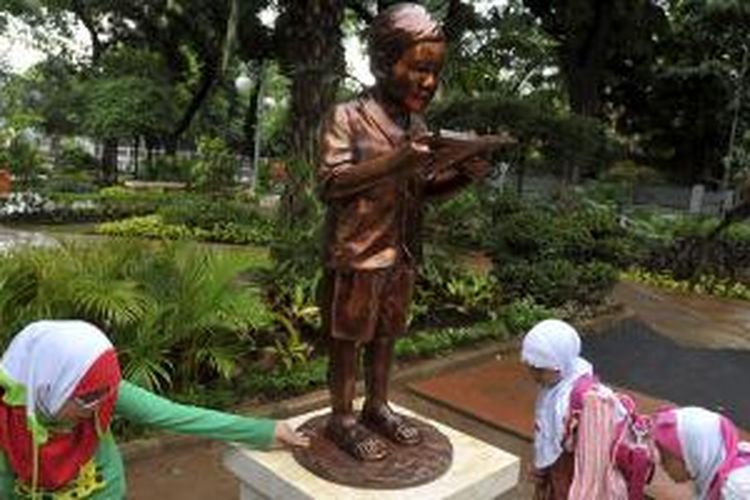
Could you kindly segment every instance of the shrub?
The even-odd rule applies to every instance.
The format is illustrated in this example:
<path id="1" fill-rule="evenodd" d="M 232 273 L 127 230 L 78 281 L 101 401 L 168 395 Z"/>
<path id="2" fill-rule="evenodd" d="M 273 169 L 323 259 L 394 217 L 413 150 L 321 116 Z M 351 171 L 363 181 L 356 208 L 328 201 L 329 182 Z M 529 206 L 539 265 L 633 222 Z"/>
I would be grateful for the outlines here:
<path id="1" fill-rule="evenodd" d="M 489 319 L 494 316 L 501 298 L 500 289 L 494 276 L 486 272 L 474 269 L 457 261 L 454 254 L 431 251 L 426 254 L 424 261 L 419 269 L 411 309 L 411 323 L 417 328 L 427 326 L 441 326 L 472 323 L 476 321 Z"/>
<path id="2" fill-rule="evenodd" d="M 539 304 L 531 297 L 524 297 L 513 301 L 503 308 L 500 316 L 511 334 L 516 335 L 520 335 L 524 334 L 537 323 L 545 319 L 556 318 L 560 316 L 555 309 L 549 308 Z"/>
<path id="3" fill-rule="evenodd" d="M 724 298 L 743 300 L 750 300 L 750 286 L 745 284 L 715 277 L 708 275 L 701 275 L 691 282 L 686 280 L 677 280 L 669 272 L 656 272 L 638 268 L 633 268 L 620 274 L 620 278 L 678 292 L 690 292 L 709 295 Z"/>
<path id="4" fill-rule="evenodd" d="M 25 133 L 16 131 L 11 129 L 0 131 L 0 168 L 8 168 L 14 175 L 16 185 L 23 189 L 29 189 L 37 184 L 38 177 L 42 172 L 44 165 L 44 159 L 37 146 Z"/>
<path id="5" fill-rule="evenodd" d="M 89 172 L 81 171 L 74 172 L 55 174 L 46 180 L 43 186 L 44 191 L 48 193 L 94 193 L 97 189 L 95 175 Z"/>
<path id="6" fill-rule="evenodd" d="M 225 190 L 235 185 L 235 176 L 237 169 L 236 162 L 227 145 L 221 138 L 202 137 L 199 141 L 198 148 L 199 160 L 194 164 L 191 174 L 191 183 L 194 188 L 200 191 L 207 191 L 211 192 Z"/>
<path id="7" fill-rule="evenodd" d="M 213 199 L 202 197 L 182 197 L 169 204 L 159 208 L 158 213 L 167 224 L 183 224 L 190 227 L 196 227 L 209 230 L 215 226 L 230 223 L 237 225 L 249 225 L 266 223 L 266 227 L 270 231 L 272 227 L 270 221 L 260 215 L 255 207 L 248 203 L 230 200 Z"/>
<path id="8" fill-rule="evenodd" d="M 98 325 L 109 334 L 119 351 L 124 373 L 130 379 L 154 388 L 168 384 L 181 388 L 218 377 L 228 379 L 235 377 L 242 358 L 256 350 L 256 332 L 269 328 L 273 319 L 257 289 L 239 284 L 237 278 L 255 263 L 251 255 L 239 253 L 218 253 L 192 246 L 144 244 L 119 240 L 105 244 L 87 245 L 66 244 L 54 249 L 26 249 L 8 254 L 0 262 L 0 344 L 5 344 L 13 333 L 29 322 L 41 318 L 80 318 Z"/>
<path id="9" fill-rule="evenodd" d="M 67 173 L 72 173 L 84 171 L 94 171 L 99 167 L 99 163 L 96 157 L 88 152 L 85 148 L 74 142 L 64 141 L 58 156 L 55 161 L 57 168 Z"/>
<path id="10" fill-rule="evenodd" d="M 139 179 L 150 181 L 167 181 L 186 182 L 191 179 L 192 172 L 196 164 L 196 160 L 174 156 L 164 155 L 155 156 L 150 162 L 145 162 L 143 167 L 136 173 Z"/>
<path id="11" fill-rule="evenodd" d="M 630 265 L 636 257 L 636 247 L 627 237 L 625 230 L 621 228 L 613 211 L 602 206 L 578 206 L 569 211 L 564 211 L 556 207 L 526 207 L 520 209 L 516 207 L 507 214 L 497 209 L 490 240 L 490 251 L 495 265 L 494 269 L 499 282 L 508 298 L 518 299 L 529 296 L 542 305 L 559 306 L 570 301 L 582 303 L 598 303 L 603 299 L 616 281 L 616 269 Z"/>
<path id="12" fill-rule="evenodd" d="M 263 245 L 269 243 L 272 235 L 267 222 L 260 220 L 259 225 L 241 225 L 230 222 L 226 223 L 216 224 L 208 229 L 184 224 L 171 224 L 164 221 L 163 217 L 157 214 L 153 214 L 148 216 L 134 217 L 113 222 L 102 223 L 95 228 L 95 233 L 110 236 L 133 237 L 164 239 L 187 239 L 201 241 L 235 244 L 254 244 Z"/>
<path id="13" fill-rule="evenodd" d="M 476 189 L 465 189 L 458 194 L 442 202 L 428 204 L 425 225 L 426 230 L 432 233 L 432 239 L 456 246 L 476 247 L 482 245 L 485 238 L 484 229 L 488 224 L 489 213 L 483 208 L 483 203 Z"/>

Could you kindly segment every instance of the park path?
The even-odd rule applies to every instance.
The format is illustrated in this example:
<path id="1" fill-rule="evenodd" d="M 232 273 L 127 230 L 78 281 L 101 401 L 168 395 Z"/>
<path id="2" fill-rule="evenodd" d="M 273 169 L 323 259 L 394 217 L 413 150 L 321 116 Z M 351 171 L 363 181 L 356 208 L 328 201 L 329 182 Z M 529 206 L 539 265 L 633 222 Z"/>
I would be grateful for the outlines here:
<path id="1" fill-rule="evenodd" d="M 632 282 L 620 282 L 615 288 L 612 295 L 614 300 L 622 304 L 654 330 L 684 346 L 708 349 L 727 349 L 750 350 L 750 302 L 735 300 L 719 299 L 707 296 L 690 295 L 662 290 Z"/>

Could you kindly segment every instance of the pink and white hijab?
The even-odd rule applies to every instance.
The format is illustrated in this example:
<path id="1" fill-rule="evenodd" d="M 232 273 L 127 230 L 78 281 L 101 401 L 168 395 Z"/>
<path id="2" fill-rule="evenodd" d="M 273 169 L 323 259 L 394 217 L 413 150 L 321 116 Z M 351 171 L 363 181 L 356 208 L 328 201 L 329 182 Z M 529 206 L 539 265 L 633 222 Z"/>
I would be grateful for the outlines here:
<path id="1" fill-rule="evenodd" d="M 700 407 L 687 407 L 660 411 L 655 417 L 653 437 L 660 446 L 677 457 L 683 459 L 694 484 L 695 497 L 699 500 L 720 500 L 722 488 L 729 475 L 735 470 L 750 465 L 750 454 L 746 449 L 746 443 L 740 443 L 737 428 L 725 417 Z"/>
<path id="2" fill-rule="evenodd" d="M 553 386 L 542 388 L 538 394 L 535 410 L 535 437 L 534 441 L 535 457 L 535 466 L 540 469 L 548 467 L 554 463 L 563 452 L 563 442 L 565 435 L 565 422 L 569 412 L 571 395 L 576 382 L 580 377 L 593 374 L 593 367 L 589 362 L 580 357 L 581 345 L 580 337 L 574 327 L 561 320 L 549 319 L 536 324 L 526 335 L 523 340 L 521 356 L 523 363 L 537 368 L 557 370 L 561 373 L 561 380 Z"/>

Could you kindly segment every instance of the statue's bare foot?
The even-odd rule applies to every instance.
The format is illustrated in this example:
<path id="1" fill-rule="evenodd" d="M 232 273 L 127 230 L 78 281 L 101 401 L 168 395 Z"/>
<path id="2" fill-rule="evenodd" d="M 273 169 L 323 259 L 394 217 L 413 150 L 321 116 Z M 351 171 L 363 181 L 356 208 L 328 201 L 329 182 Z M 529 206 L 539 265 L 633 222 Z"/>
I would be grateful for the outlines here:
<path id="1" fill-rule="evenodd" d="M 370 429 L 388 438 L 398 444 L 410 446 L 419 444 L 423 440 L 420 431 L 405 418 L 392 410 L 386 403 L 375 409 L 365 407 L 361 414 L 360 421 Z"/>
<path id="2" fill-rule="evenodd" d="M 328 421 L 325 432 L 327 437 L 341 449 L 349 454 L 356 459 L 362 461 L 376 461 L 384 459 L 388 455 L 388 450 L 387 446 L 379 437 L 357 422 L 347 423 L 334 417 Z"/>

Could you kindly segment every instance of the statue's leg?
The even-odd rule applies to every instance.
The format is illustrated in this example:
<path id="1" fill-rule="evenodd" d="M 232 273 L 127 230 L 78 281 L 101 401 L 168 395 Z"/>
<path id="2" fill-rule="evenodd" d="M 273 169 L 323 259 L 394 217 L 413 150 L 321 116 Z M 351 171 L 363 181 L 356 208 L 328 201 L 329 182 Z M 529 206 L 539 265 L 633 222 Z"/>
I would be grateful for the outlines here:
<path id="1" fill-rule="evenodd" d="M 406 445 L 415 445 L 420 443 L 422 438 L 418 429 L 402 416 L 392 410 L 388 404 L 388 392 L 390 373 L 390 367 L 392 363 L 394 343 L 394 338 L 379 338 L 374 340 L 366 346 L 365 355 L 365 368 L 366 398 L 361 417 L 362 423 L 372 430 L 399 444 Z"/>
<path id="2" fill-rule="evenodd" d="M 356 389 L 356 377 L 359 346 L 355 341 L 338 339 L 331 339 L 328 379 L 331 398 L 332 413 L 326 428 L 327 437 L 333 441 L 337 446 L 350 454 L 355 458 L 364 461 L 371 461 L 383 459 L 387 454 L 387 446 L 380 438 L 369 431 L 358 422 L 354 414 L 353 405 Z"/>
<path id="3" fill-rule="evenodd" d="M 406 330 L 406 317 L 411 295 L 414 275 L 412 269 L 405 266 L 394 269 L 390 280 L 383 293 L 385 297 L 375 338 L 365 346 L 364 360 L 366 391 L 366 398 L 361 417 L 361 422 L 371 429 L 399 444 L 414 445 L 422 442 L 419 430 L 406 419 L 392 410 L 388 404 L 389 383 L 396 336 Z"/>

